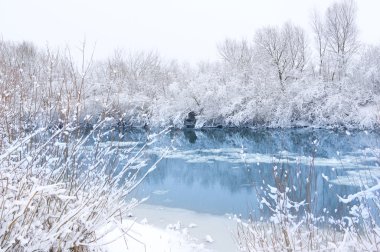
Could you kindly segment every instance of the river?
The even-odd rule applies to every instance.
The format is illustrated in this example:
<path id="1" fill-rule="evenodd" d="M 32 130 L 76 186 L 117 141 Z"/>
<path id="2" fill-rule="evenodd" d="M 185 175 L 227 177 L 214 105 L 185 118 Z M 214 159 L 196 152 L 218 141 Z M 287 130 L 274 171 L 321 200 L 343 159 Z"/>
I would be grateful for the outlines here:
<path id="1" fill-rule="evenodd" d="M 302 129 L 219 129 L 195 130 L 171 130 L 147 148 L 144 155 L 149 167 L 162 155 L 165 148 L 169 149 L 154 171 L 148 174 L 132 195 L 139 198 L 148 197 L 146 203 L 165 207 L 185 209 L 197 212 L 218 215 L 230 214 L 257 219 L 269 218 L 271 214 L 269 208 L 263 206 L 263 199 L 268 198 L 268 189 L 284 186 L 289 189 L 288 197 L 295 202 L 306 201 L 308 210 L 313 212 L 315 216 L 325 215 L 340 218 L 348 213 L 348 207 L 356 203 L 344 204 L 339 201 L 338 196 L 345 197 L 373 184 L 380 178 L 379 156 L 380 136 L 378 132 L 338 130 L 328 130 L 304 128 Z M 145 138 L 142 132 L 127 134 L 125 141 L 138 141 Z"/>

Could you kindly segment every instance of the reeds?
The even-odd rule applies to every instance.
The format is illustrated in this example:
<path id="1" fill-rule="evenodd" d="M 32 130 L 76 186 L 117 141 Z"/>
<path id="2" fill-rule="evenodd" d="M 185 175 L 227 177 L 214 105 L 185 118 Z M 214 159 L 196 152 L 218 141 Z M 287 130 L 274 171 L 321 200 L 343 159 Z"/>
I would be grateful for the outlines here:
<path id="1" fill-rule="evenodd" d="M 307 172 L 307 184 L 301 185 L 298 179 L 290 179 L 289 173 L 292 169 L 287 164 L 273 164 L 274 187 L 266 184 L 260 189 L 256 190 L 259 203 L 263 209 L 269 210 L 270 215 L 268 220 L 257 220 L 252 217 L 246 222 L 238 220 L 236 239 L 242 251 L 368 251 L 380 251 L 380 228 L 379 224 L 380 208 L 380 193 L 378 184 L 369 188 L 364 184 L 362 190 L 358 193 L 344 197 L 336 196 L 348 211 L 346 215 L 338 217 L 316 214 L 314 208 L 319 196 L 315 192 L 315 184 L 310 181 L 315 176 L 311 175 L 315 170 L 313 157 Z M 294 200 L 295 188 L 301 189 L 301 186 L 307 187 L 301 201 Z"/>

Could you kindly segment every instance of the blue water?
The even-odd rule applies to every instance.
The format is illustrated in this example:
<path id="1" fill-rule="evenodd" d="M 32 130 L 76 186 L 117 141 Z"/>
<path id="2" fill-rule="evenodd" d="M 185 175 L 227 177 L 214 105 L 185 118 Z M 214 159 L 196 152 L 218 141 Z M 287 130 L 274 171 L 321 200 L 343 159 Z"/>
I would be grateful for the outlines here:
<path id="1" fill-rule="evenodd" d="M 182 208 L 204 213 L 222 215 L 228 213 L 257 218 L 270 216 L 269 209 L 261 206 L 260 201 L 267 196 L 268 185 L 280 189 L 275 179 L 290 188 L 289 198 L 295 202 L 305 201 L 312 212 L 317 215 L 326 215 L 338 217 L 347 214 L 349 205 L 339 202 L 337 195 L 344 197 L 358 191 L 361 187 L 373 185 L 380 176 L 379 158 L 380 136 L 378 132 L 336 130 L 304 129 L 272 130 L 267 129 L 257 130 L 243 129 L 237 130 L 211 129 L 207 130 L 171 131 L 158 138 L 156 142 L 148 147 L 144 156 L 149 166 L 162 155 L 164 149 L 169 147 L 169 152 L 158 164 L 156 169 L 150 173 L 134 192 L 135 197 L 149 197 L 147 203 L 169 207 Z M 142 141 L 145 137 L 143 133 L 131 133 L 128 141 Z"/>

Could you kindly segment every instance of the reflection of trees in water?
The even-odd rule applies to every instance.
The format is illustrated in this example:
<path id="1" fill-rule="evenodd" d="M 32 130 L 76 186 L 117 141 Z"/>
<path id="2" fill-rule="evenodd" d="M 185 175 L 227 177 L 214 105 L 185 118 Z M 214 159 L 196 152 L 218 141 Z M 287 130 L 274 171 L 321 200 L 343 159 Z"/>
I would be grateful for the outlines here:
<path id="1" fill-rule="evenodd" d="M 245 188 L 245 190 L 251 191 L 252 189 L 251 185 L 258 182 L 254 178 L 259 178 L 257 175 L 257 170 L 247 169 L 240 167 L 235 169 L 231 167 L 230 163 L 223 162 L 203 163 L 189 163 L 181 159 L 164 159 L 158 165 L 156 170 L 147 176 L 146 183 L 152 183 L 161 185 L 165 184 L 165 180 L 171 177 L 179 183 L 191 186 L 195 184 L 199 184 L 206 188 L 218 185 L 231 192 L 237 192 Z"/>
<path id="2" fill-rule="evenodd" d="M 161 185 L 165 185 L 166 179 L 173 179 L 179 184 L 184 184 L 191 188 L 194 186 L 200 186 L 207 188 L 218 186 L 232 193 L 238 193 L 243 190 L 252 193 L 262 192 L 262 187 L 269 185 L 275 187 L 276 183 L 272 164 L 262 164 L 256 167 L 254 165 L 242 166 L 236 168 L 232 168 L 230 163 L 219 162 L 209 163 L 188 163 L 180 159 L 167 159 L 162 161 L 154 172 L 147 177 L 145 183 Z M 337 171 L 333 171 L 329 168 L 304 166 L 277 165 L 285 168 L 288 174 L 287 185 L 291 190 L 288 197 L 295 202 L 299 202 L 306 200 L 311 211 L 317 215 L 323 214 L 324 207 L 333 215 L 339 216 L 346 211 L 347 207 L 340 203 L 336 195 L 346 195 L 355 193 L 357 189 L 352 187 L 333 185 L 329 187 L 330 184 L 322 178 L 322 173 L 331 179 L 337 176 Z"/>
<path id="3" fill-rule="evenodd" d="M 307 213 L 311 214 L 315 217 L 320 217 L 324 216 L 326 218 L 318 220 L 321 225 L 329 224 L 329 216 L 339 220 L 343 216 L 349 216 L 350 209 L 356 202 L 346 204 L 339 202 L 337 195 L 347 195 L 357 192 L 357 188 L 346 186 L 332 186 L 322 178 L 321 171 L 312 166 L 294 167 L 283 165 L 279 165 L 272 168 L 270 176 L 263 176 L 263 183 L 256 188 L 257 207 L 258 211 L 251 214 L 251 218 L 256 221 L 263 217 L 268 217 L 278 211 L 287 211 L 294 216 L 298 216 L 299 220 Z M 279 197 L 286 198 L 291 202 L 299 203 L 304 201 L 304 204 L 298 208 L 292 208 L 285 205 L 275 205 L 278 204 L 273 198 L 275 194 Z M 332 178 L 331 169 L 323 169 L 323 174 Z M 264 204 L 262 204 L 263 200 L 271 204 L 272 209 L 276 209 L 275 212 L 270 209 Z"/>
<path id="4" fill-rule="evenodd" d="M 379 135 L 375 133 L 353 132 L 349 135 L 344 131 L 318 130 L 303 129 L 297 130 L 251 130 L 247 129 L 239 130 L 215 129 L 211 130 L 188 131 L 196 134 L 196 141 L 190 140 L 192 136 L 185 132 L 179 130 L 170 132 L 168 136 L 157 142 L 155 146 L 167 146 L 171 144 L 179 151 L 191 151 L 195 155 L 207 155 L 207 149 L 226 149 L 231 148 L 238 153 L 244 147 L 244 153 L 259 153 L 266 154 L 287 159 L 287 153 L 280 152 L 285 150 L 292 154 L 303 156 L 313 156 L 314 152 L 316 157 L 337 158 L 337 150 L 342 154 L 359 150 L 370 146 L 379 141 Z M 168 179 L 180 184 L 187 185 L 190 189 L 195 186 L 210 188 L 218 186 L 223 190 L 236 194 L 244 191 L 250 193 L 257 194 L 258 201 L 262 195 L 263 182 L 272 186 L 276 185 L 273 169 L 274 164 L 262 163 L 233 163 L 227 161 L 216 161 L 209 163 L 192 163 L 182 159 L 163 159 L 158 165 L 157 169 L 147 177 L 143 183 L 160 186 L 164 185 Z M 288 173 L 288 187 L 292 189 L 289 194 L 289 198 L 296 202 L 306 200 L 308 204 L 308 210 L 316 215 L 341 216 L 347 212 L 347 207 L 338 201 L 337 194 L 342 196 L 355 193 L 358 188 L 340 185 L 333 185 L 322 178 L 322 173 L 331 180 L 345 174 L 345 170 L 335 169 L 327 167 L 299 164 L 288 164 L 275 164 L 280 168 L 286 169 Z M 252 209 L 258 209 L 259 202 L 252 202 Z M 222 152 L 216 154 L 211 152 L 210 155 L 227 155 Z M 150 156 L 151 162 L 158 158 Z M 260 216 L 267 214 L 262 212 Z"/>
<path id="5" fill-rule="evenodd" d="M 256 151 L 262 153 L 276 153 L 283 150 L 302 155 L 311 155 L 314 150 L 313 141 L 318 140 L 318 146 L 317 157 L 327 157 L 336 156 L 337 151 L 344 153 L 367 147 L 376 147 L 380 142 L 380 134 L 377 132 L 371 132 L 355 131 L 347 134 L 345 130 L 334 130 L 312 129 L 305 129 L 213 129 L 191 130 L 172 130 L 155 145 L 167 147 L 172 145 L 174 139 L 176 147 L 183 147 L 184 149 L 203 148 L 241 147 L 242 145 L 250 151 Z M 116 141 L 125 142 L 129 141 L 138 142 L 145 142 L 147 138 L 147 132 L 140 129 L 133 129 L 123 130 L 119 128 L 109 128 L 98 130 L 101 141 Z M 86 134 L 85 130 L 78 133 L 78 138 Z M 93 139 L 89 138 L 87 144 L 91 145 Z M 188 145 L 190 141 L 194 145 Z"/>
<path id="6" fill-rule="evenodd" d="M 192 130 L 186 129 L 188 130 L 184 130 L 184 135 L 187 140 L 188 138 L 189 143 L 193 144 L 194 143 L 196 142 L 197 138 L 197 136 L 194 130 Z"/>
<path id="7" fill-rule="evenodd" d="M 280 151 L 287 151 L 302 155 L 310 156 L 314 151 L 314 141 L 318 142 L 317 157 L 335 157 L 338 150 L 340 153 L 349 152 L 368 147 L 376 147 L 380 141 L 380 134 L 373 132 L 354 131 L 349 134 L 344 130 L 335 130 L 313 129 L 306 129 L 259 129 L 255 130 L 249 129 L 221 129 L 203 130 L 199 131 L 198 138 L 199 145 L 210 147 L 229 145 L 239 146 L 243 145 L 250 150 L 262 153 L 276 153 Z"/>

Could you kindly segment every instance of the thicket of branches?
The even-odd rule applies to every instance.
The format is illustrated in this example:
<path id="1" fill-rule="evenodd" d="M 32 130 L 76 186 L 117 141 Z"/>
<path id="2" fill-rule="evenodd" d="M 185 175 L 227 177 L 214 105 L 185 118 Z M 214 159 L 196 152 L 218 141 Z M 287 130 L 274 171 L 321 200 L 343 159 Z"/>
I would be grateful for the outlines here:
<path id="1" fill-rule="evenodd" d="M 293 175 L 294 169 L 285 165 L 278 166 L 274 164 L 273 173 L 274 187 L 267 182 L 257 187 L 257 199 L 261 210 L 269 210 L 270 214 L 269 220 L 257 220 L 254 215 L 248 222 L 238 221 L 238 225 L 236 239 L 242 251 L 363 251 L 378 251 L 380 244 L 380 229 L 378 219 L 380 208 L 379 181 L 371 186 L 366 185 L 357 193 L 346 196 L 335 195 L 339 200 L 348 213 L 335 219 L 332 212 L 316 213 L 315 208 L 320 196 L 315 192 L 316 181 L 307 180 L 306 187 L 300 187 L 299 179 Z M 307 173 L 312 174 L 315 168 L 312 161 Z M 302 202 L 294 196 L 304 194 Z M 302 173 L 297 168 L 297 173 Z M 325 176 L 324 180 L 329 179 Z"/>
<path id="2" fill-rule="evenodd" d="M 65 124 L 72 123 L 91 125 L 94 121 L 107 115 L 112 117 L 115 124 L 139 126 L 148 125 L 152 127 L 172 125 L 180 128 L 188 112 L 193 111 L 197 113 L 198 119 L 197 127 L 214 125 L 287 127 L 294 126 L 341 126 L 361 128 L 373 128 L 379 126 L 380 63 L 380 46 L 365 45 L 359 42 L 356 21 L 356 2 L 345 0 L 331 5 L 322 16 L 315 12 L 310 19 L 314 33 L 309 36 L 302 28 L 289 22 L 280 27 L 264 27 L 258 30 L 250 40 L 226 40 L 217 46 L 222 60 L 213 63 L 201 62 L 195 67 L 164 59 L 154 52 L 124 52 L 118 49 L 107 61 L 97 62 L 92 60 L 92 52 L 86 49 L 85 42 L 82 48 L 83 56 L 81 64 L 75 64 L 69 50 L 40 49 L 30 43 L 0 42 L 0 91 L 1 95 L 0 124 L 2 137 L 10 138 L 23 130 L 41 127 L 60 127 Z"/>
<path id="3" fill-rule="evenodd" d="M 29 43 L 15 43 L 1 41 L 0 49 L 0 251 L 98 251 L 104 248 L 104 237 L 116 228 L 120 228 L 123 235 L 128 235 L 122 224 L 129 212 L 139 202 L 130 197 L 130 193 L 153 167 L 148 171 L 142 156 L 148 140 L 144 139 L 139 143 L 126 143 L 126 132 L 110 126 L 117 125 L 120 111 L 112 92 L 117 92 L 115 85 L 108 85 L 98 81 L 108 78 L 108 68 L 101 68 L 91 60 L 91 51 L 87 59 L 85 42 L 82 47 L 83 55 L 82 64 L 74 64 L 69 50 L 62 51 L 42 50 Z M 102 69 L 107 69 L 103 74 Z"/>
<path id="4" fill-rule="evenodd" d="M 0 250 L 5 251 L 99 251 L 103 250 L 105 243 L 104 237 L 115 229 L 120 229 L 123 235 L 128 236 L 126 225 L 122 225 L 132 208 L 139 204 L 138 200 L 131 198 L 130 193 L 155 166 L 145 169 L 146 164 L 142 157 L 147 143 L 127 143 L 125 133 L 108 128 L 105 123 L 108 119 L 95 122 L 93 130 L 83 130 L 71 124 L 65 126 L 57 130 L 49 130 L 42 128 L 31 133 L 21 134 L 5 148 L 0 150 Z"/>

